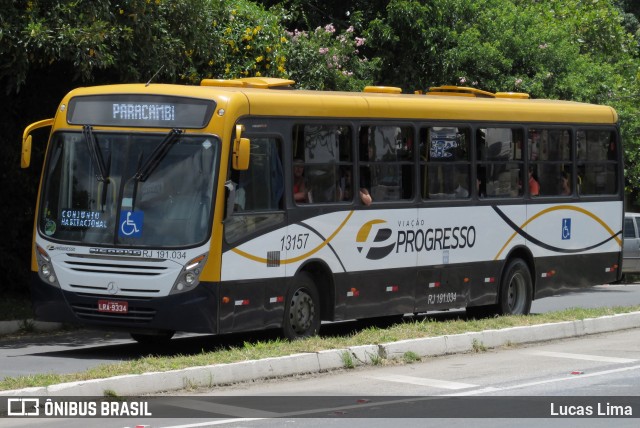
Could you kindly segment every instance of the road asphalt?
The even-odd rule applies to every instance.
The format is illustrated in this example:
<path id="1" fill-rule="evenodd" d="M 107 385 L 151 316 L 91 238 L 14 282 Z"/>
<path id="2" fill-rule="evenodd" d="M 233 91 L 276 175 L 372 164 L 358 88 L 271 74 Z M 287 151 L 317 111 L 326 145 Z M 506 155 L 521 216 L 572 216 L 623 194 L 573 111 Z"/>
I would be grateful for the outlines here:
<path id="1" fill-rule="evenodd" d="M 344 369 L 347 361 L 355 366 L 376 364 L 381 359 L 402 359 L 405 354 L 410 352 L 422 358 L 475 351 L 479 346 L 489 349 L 502 346 L 555 340 L 636 328 L 640 328 L 640 311 L 588 319 L 545 324 L 408 340 L 377 345 L 368 345 L 241 362 L 189 368 L 164 372 L 153 372 L 136 375 L 129 375 L 14 390 L 0 391 L 0 396 L 88 396 L 103 397 L 107 391 L 122 396 L 135 396 L 182 390 L 187 388 L 210 387 L 257 380 L 323 372 Z M 0 334 L 20 328 L 21 322 L 0 322 Z M 34 323 L 35 329 L 54 329 L 60 326 L 53 323 Z"/>

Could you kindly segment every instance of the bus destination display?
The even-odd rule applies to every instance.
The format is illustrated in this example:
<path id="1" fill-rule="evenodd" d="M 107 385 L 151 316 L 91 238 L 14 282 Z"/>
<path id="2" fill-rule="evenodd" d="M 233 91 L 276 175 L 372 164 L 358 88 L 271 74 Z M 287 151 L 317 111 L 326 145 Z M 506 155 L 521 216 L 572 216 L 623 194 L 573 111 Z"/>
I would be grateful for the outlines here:
<path id="1" fill-rule="evenodd" d="M 209 100 L 164 96 L 120 94 L 122 95 L 92 96 L 75 97 L 70 101 L 67 118 L 68 124 L 85 125 L 153 127 L 194 128 L 202 128 L 207 125 L 215 108 L 215 101 Z"/>

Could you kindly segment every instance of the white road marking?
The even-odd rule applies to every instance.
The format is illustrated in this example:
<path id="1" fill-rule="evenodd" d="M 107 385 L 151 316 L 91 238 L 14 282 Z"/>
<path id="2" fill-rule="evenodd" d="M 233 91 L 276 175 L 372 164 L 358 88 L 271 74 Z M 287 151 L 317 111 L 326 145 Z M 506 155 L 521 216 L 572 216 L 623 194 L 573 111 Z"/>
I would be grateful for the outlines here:
<path id="1" fill-rule="evenodd" d="M 195 410 L 205 412 L 218 414 L 226 416 L 240 417 L 244 419 L 260 418 L 279 417 L 278 413 L 249 408 L 202 401 L 191 399 L 181 399 L 177 397 L 171 400 L 171 406 L 181 408 Z"/>
<path id="2" fill-rule="evenodd" d="M 492 392 L 513 390 L 533 386 L 550 383 L 579 380 L 588 377 L 594 377 L 632 370 L 636 370 L 640 369 L 640 365 L 592 373 L 579 376 L 566 377 L 522 384 L 501 388 L 495 388 L 489 387 L 457 393 L 437 395 L 426 397 L 422 397 L 400 398 L 396 400 L 392 400 L 332 408 L 313 409 L 296 412 L 292 412 L 278 415 L 281 417 L 289 417 L 302 416 L 306 414 L 327 413 L 358 408 L 375 407 L 409 402 L 430 400 L 434 397 L 451 396 L 469 396 Z M 232 419 L 221 419 L 191 424 L 168 426 L 164 428 L 195 428 L 219 425 L 268 419 L 270 418 L 234 418 Z"/>
<path id="3" fill-rule="evenodd" d="M 611 374 L 634 370 L 640 370 L 640 365 L 589 373 L 578 376 L 572 376 L 557 378 L 502 387 L 486 387 L 473 390 L 418 398 L 414 397 L 410 399 L 404 398 L 379 402 L 332 408 L 312 409 L 289 413 L 279 414 L 280 417 L 293 417 L 326 412 L 331 413 L 336 411 L 367 407 L 381 406 L 410 401 L 419 401 L 445 396 L 469 396 L 514 390 L 547 384 L 579 380 L 592 377 L 606 376 Z M 393 376 L 371 376 L 367 378 L 397 382 L 452 389 L 476 388 L 480 386 L 478 385 L 399 375 Z M 171 426 L 166 428 L 195 428 L 268 419 L 270 417 L 256 417 L 254 418 L 242 418 L 220 419 L 197 423 Z M 567 355 L 576 356 L 585 356 L 581 354 L 550 353 L 555 355 L 560 354 L 567 358 Z M 638 360 L 622 359 L 616 359 L 628 362 Z M 610 358 L 605 361 L 611 361 L 610 357 L 597 357 L 601 358 Z"/>
<path id="4" fill-rule="evenodd" d="M 473 388 L 479 387 L 478 385 L 441 380 L 401 375 L 384 375 L 382 376 L 367 376 L 367 378 L 392 382 L 409 384 L 454 390 Z"/>
<path id="5" fill-rule="evenodd" d="M 214 420 L 205 422 L 191 424 L 181 425 L 176 425 L 165 427 L 166 428 L 190 428 L 205 427 L 217 425 L 221 425 L 233 423 L 244 422 L 269 419 L 267 418 L 237 418 L 233 419 Z"/>
<path id="6" fill-rule="evenodd" d="M 602 362 L 619 363 L 633 363 L 639 361 L 636 359 L 632 359 L 591 355 L 583 354 L 567 353 L 547 351 L 542 351 L 533 350 L 529 351 L 523 351 L 521 352 L 530 355 L 534 355 L 561 358 L 581 360 Z"/>
<path id="7" fill-rule="evenodd" d="M 634 370 L 640 370 L 640 365 L 636 365 L 622 368 L 584 374 L 577 376 L 564 377 L 545 380 L 509 386 L 507 387 L 501 387 L 493 388 L 494 391 L 490 391 L 488 392 L 501 391 L 506 391 L 553 383 L 569 381 L 574 381 L 592 377 L 605 376 L 610 374 Z M 478 395 L 487 392 L 487 388 L 451 394 L 444 394 L 441 396 L 455 396 Z"/>

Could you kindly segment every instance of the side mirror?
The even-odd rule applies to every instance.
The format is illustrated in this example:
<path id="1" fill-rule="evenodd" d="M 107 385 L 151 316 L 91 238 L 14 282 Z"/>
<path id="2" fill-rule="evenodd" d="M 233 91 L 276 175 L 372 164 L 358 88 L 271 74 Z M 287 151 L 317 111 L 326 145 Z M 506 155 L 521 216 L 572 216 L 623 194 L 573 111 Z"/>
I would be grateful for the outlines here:
<path id="1" fill-rule="evenodd" d="M 30 165 L 31 156 L 32 142 L 32 136 L 28 134 L 28 137 L 22 141 L 21 160 L 21 168 L 28 168 Z"/>
<path id="2" fill-rule="evenodd" d="M 21 156 L 21 168 L 25 168 L 29 167 L 31 158 L 32 143 L 32 139 L 31 132 L 37 129 L 45 127 L 52 126 L 54 119 L 52 118 L 43 120 L 33 123 L 26 127 L 23 133 Z"/>
<path id="3" fill-rule="evenodd" d="M 235 170 L 247 170 L 249 166 L 250 156 L 250 140 L 247 138 L 241 138 L 243 127 L 242 125 L 236 125 L 236 136 L 234 142 L 233 148 L 232 165 Z"/>

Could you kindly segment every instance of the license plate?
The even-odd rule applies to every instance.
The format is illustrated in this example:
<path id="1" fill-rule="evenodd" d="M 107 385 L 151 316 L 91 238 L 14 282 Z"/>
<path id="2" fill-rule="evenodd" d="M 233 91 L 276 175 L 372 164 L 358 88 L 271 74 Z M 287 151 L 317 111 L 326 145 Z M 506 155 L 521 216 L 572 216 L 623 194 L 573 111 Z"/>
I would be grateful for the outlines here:
<path id="1" fill-rule="evenodd" d="M 117 301 L 99 300 L 98 303 L 98 312 L 119 313 L 128 313 L 128 302 L 124 301 Z"/>

